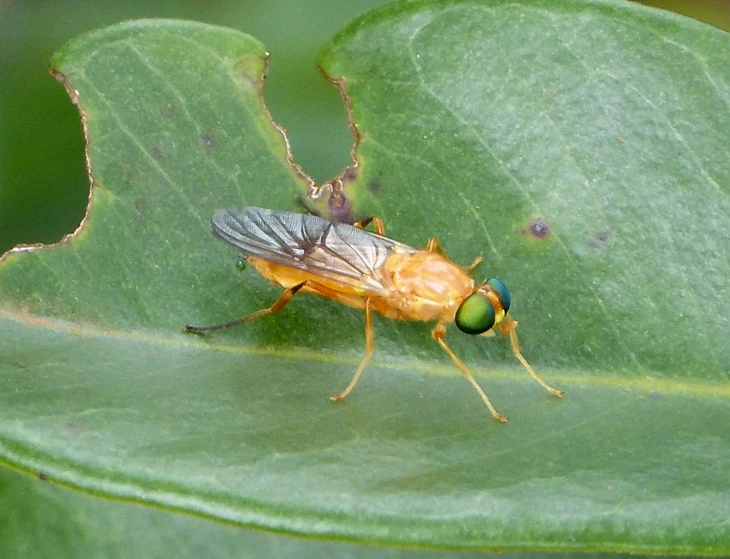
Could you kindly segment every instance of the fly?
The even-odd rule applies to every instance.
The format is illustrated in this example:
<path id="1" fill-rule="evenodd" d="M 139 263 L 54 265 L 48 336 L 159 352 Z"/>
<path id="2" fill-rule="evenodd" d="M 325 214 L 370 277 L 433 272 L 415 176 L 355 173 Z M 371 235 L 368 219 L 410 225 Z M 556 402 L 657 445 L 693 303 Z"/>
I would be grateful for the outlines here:
<path id="1" fill-rule="evenodd" d="M 382 220 L 376 216 L 353 224 L 332 223 L 316 216 L 249 207 L 241 209 L 216 211 L 212 219 L 213 234 L 241 251 L 246 259 L 263 277 L 285 290 L 272 306 L 227 323 L 210 326 L 185 326 L 183 331 L 192 332 L 219 330 L 246 323 L 281 311 L 296 293 L 314 293 L 365 311 L 365 355 L 345 391 L 331 396 L 333 402 L 345 398 L 354 388 L 374 350 L 374 330 L 371 317 L 373 310 L 393 320 L 435 321 L 431 335 L 475 388 L 495 419 L 505 423 L 506 417 L 498 413 L 467 367 L 445 342 L 446 326 L 454 322 L 461 331 L 471 335 L 494 336 L 496 329 L 510 338 L 513 353 L 533 378 L 551 394 L 562 398 L 564 393 L 548 385 L 534 370 L 521 353 L 516 332 L 517 323 L 509 313 L 511 298 L 507 287 L 495 277 L 478 283 L 469 275 L 482 260 L 479 256 L 467 267 L 460 266 L 447 258 L 438 240 L 432 237 L 423 251 L 386 237 Z M 372 222 L 376 233 L 364 230 Z"/>

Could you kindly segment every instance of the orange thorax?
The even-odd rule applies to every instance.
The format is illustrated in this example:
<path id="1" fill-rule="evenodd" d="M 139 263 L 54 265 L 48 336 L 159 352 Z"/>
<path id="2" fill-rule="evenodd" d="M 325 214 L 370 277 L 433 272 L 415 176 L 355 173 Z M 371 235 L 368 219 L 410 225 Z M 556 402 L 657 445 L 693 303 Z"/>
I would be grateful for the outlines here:
<path id="1" fill-rule="evenodd" d="M 463 300 L 474 291 L 474 281 L 461 267 L 436 252 L 421 251 L 411 254 L 393 254 L 385 262 L 383 273 L 392 281 L 391 291 L 392 295 L 386 303 L 400 311 L 400 318 L 425 321 L 439 319 L 445 322 L 452 322 L 456 311 Z"/>

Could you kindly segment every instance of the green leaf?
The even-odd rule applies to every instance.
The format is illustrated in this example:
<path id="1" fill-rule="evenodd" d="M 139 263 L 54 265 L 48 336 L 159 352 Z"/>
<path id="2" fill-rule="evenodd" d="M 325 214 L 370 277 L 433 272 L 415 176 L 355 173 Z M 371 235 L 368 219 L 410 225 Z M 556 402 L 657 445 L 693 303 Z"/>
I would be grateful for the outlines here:
<path id="1" fill-rule="evenodd" d="M 70 557 L 77 559 L 105 557 L 139 559 L 171 558 L 223 558 L 296 557 L 300 559 L 330 557 L 408 559 L 430 558 L 465 559 L 464 553 L 452 552 L 435 553 L 411 549 L 391 549 L 292 537 L 247 529 L 160 509 L 98 498 L 52 484 L 44 474 L 32 478 L 3 468 L 0 472 L 0 538 L 4 556 L 24 559 Z M 484 554 L 467 554 L 475 559 Z M 513 558 L 500 554 L 505 559 Z"/>
<path id="2" fill-rule="evenodd" d="M 54 485 L 43 474 L 35 479 L 5 469 L 0 471 L 0 535 L 4 556 L 28 559 L 38 558 L 71 557 L 78 559 L 97 557 L 134 558 L 205 557 L 253 557 L 253 551 L 246 555 L 246 550 L 265 549 L 282 552 L 293 543 L 288 538 L 256 533 L 186 515 L 125 503 L 115 502 L 97 498 Z M 306 551 L 307 546 L 299 545 L 297 551 Z"/>
<path id="3" fill-rule="evenodd" d="M 347 91 L 359 136 L 358 166 L 345 177 L 344 194 L 353 205 L 351 217 L 381 214 L 390 236 L 419 247 L 434 234 L 458 263 L 485 256 L 479 273 L 500 278 L 510 287 L 524 353 L 539 372 L 568 395 L 562 400 L 550 397 L 521 369 L 504 338 L 475 339 L 450 330 L 448 339 L 511 423 L 500 426 L 430 337 L 430 325 L 376 318 L 376 355 L 353 394 L 337 405 L 326 398 L 347 384 L 363 352 L 362 313 L 310 296 L 297 296 L 280 316 L 202 338 L 181 334 L 181 325 L 223 322 L 271 304 L 280 293 L 251 269 L 238 273 L 235 252 L 209 235 L 209 216 L 218 208 L 252 205 L 293 210 L 310 183 L 288 163 L 285 142 L 268 118 L 259 95 L 266 54 L 259 43 L 236 32 L 189 23 L 153 21 L 127 24 L 79 38 L 57 56 L 54 63 L 86 119 L 93 187 L 88 217 L 74 238 L 51 248 L 7 254 L 1 264 L 0 456 L 9 463 L 89 491 L 284 532 L 372 542 L 473 549 L 728 553 L 730 423 L 728 274 L 730 90 L 728 35 L 701 24 L 622 2 L 494 2 L 399 3 L 367 15 L 342 31 L 323 54 L 322 65 Z"/>

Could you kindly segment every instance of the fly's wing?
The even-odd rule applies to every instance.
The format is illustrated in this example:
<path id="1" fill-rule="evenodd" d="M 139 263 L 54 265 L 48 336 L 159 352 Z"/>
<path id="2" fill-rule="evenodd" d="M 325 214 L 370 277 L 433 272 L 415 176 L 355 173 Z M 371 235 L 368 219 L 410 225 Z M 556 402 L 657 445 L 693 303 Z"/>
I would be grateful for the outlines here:
<path id="1" fill-rule="evenodd" d="M 212 219 L 212 227 L 215 235 L 249 255 L 274 263 L 300 270 L 344 284 L 378 293 L 386 292 L 378 279 L 380 269 L 389 255 L 395 252 L 404 253 L 417 252 L 413 248 L 388 238 L 368 232 L 347 224 L 335 224 L 315 216 L 249 207 L 241 209 L 216 211 Z"/>

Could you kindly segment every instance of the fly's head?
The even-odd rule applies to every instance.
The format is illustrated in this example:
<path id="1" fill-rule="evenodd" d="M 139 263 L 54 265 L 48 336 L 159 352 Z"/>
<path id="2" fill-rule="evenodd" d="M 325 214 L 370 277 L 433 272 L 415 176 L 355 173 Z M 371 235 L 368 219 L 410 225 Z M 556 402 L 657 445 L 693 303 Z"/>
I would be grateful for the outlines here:
<path id="1" fill-rule="evenodd" d="M 493 328 L 504 320 L 511 304 L 510 294 L 506 286 L 499 279 L 491 278 L 482 284 L 472 293 L 463 300 L 455 315 L 455 323 L 462 332 L 473 335 L 493 335 Z"/>

